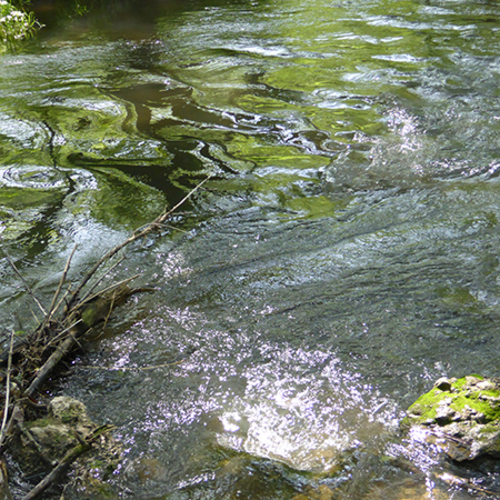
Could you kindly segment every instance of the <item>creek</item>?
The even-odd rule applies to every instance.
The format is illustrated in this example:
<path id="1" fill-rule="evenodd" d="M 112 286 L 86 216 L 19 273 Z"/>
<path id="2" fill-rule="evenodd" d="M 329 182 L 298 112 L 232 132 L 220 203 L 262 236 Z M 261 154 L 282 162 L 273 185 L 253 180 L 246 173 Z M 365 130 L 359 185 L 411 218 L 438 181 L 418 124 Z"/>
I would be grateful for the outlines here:
<path id="1" fill-rule="evenodd" d="M 45 13 L 47 26 L 34 39 L 0 55 L 0 246 L 10 255 L 39 298 L 49 303 L 70 252 L 78 244 L 69 278 L 75 280 L 106 251 L 180 199 L 209 174 L 211 179 L 159 234 L 127 251 L 125 260 L 109 274 L 117 279 L 140 273 L 138 281 L 157 290 L 137 296 L 119 310 L 102 335 L 73 362 L 72 372 L 56 391 L 82 399 L 94 420 L 115 424 L 127 458 L 113 480 L 134 498 L 146 500 L 328 498 L 324 485 L 355 499 L 477 499 L 477 495 L 435 479 L 441 464 L 414 445 L 394 436 L 406 408 L 440 376 L 498 375 L 500 288 L 498 250 L 500 246 L 500 4 L 485 0 L 337 0 L 237 0 L 158 1 L 154 2 L 112 2 L 81 17 L 50 24 L 56 13 Z M 0 319 L 6 339 L 11 329 L 29 329 L 34 309 L 21 280 L 0 256 Z"/>

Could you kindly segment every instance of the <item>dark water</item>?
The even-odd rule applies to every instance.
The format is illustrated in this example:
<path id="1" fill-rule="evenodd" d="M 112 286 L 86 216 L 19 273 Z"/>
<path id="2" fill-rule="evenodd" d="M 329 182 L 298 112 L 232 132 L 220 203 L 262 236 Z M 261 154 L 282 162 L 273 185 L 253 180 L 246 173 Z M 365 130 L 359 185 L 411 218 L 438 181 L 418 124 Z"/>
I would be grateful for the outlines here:
<path id="1" fill-rule="evenodd" d="M 394 433 L 405 409 L 440 376 L 498 375 L 500 292 L 499 270 L 500 66 L 500 5 L 487 1 L 244 1 L 193 2 L 116 3 L 60 27 L 54 23 L 16 51 L 0 54 L 0 241 L 42 299 L 49 300 L 72 247 L 77 243 L 72 280 L 108 249 L 172 204 L 208 175 L 213 176 L 161 234 L 129 250 L 118 275 L 142 274 L 140 280 L 158 290 L 135 298 L 75 364 L 75 374 L 65 382 L 62 392 L 84 399 L 96 421 L 112 421 L 128 455 L 114 482 L 137 499 L 331 498 L 331 489 L 352 499 L 477 499 L 478 490 L 457 489 L 438 477 L 443 470 L 429 454 Z M 5 328 L 28 328 L 32 317 L 22 284 L 3 258 L 1 262 L 0 313 Z M 495 479 L 476 474 L 477 484 L 493 488 Z"/>

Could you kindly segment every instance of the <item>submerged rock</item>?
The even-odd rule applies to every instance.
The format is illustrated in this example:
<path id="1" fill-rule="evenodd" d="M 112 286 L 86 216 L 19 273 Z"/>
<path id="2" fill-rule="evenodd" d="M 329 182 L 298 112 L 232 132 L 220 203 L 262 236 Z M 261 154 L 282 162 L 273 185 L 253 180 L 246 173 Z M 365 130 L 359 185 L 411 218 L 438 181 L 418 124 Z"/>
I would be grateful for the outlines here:
<path id="1" fill-rule="evenodd" d="M 59 463 L 67 452 L 88 438 L 99 427 L 88 417 L 85 405 L 79 401 L 69 397 L 56 397 L 49 404 L 47 417 L 24 423 L 21 426 L 19 437 L 12 448 L 14 458 L 21 466 L 24 473 L 30 475 L 42 475 L 47 473 Z M 94 500 L 109 499 L 118 497 L 111 486 L 106 482 L 118 465 L 121 457 L 121 447 L 112 437 L 103 433 L 96 444 L 86 453 L 81 456 L 71 465 L 72 479 L 66 486 L 62 498 L 69 500 L 85 498 Z"/>
<path id="2" fill-rule="evenodd" d="M 476 374 L 458 379 L 454 378 L 449 379 L 443 378 L 438 380 L 430 391 L 419 398 L 408 410 L 402 425 L 410 429 L 414 432 L 422 431 L 425 440 L 438 446 L 452 459 L 458 461 L 472 460 L 484 455 L 492 456 L 496 458 L 500 457 L 500 379 L 486 379 Z"/>

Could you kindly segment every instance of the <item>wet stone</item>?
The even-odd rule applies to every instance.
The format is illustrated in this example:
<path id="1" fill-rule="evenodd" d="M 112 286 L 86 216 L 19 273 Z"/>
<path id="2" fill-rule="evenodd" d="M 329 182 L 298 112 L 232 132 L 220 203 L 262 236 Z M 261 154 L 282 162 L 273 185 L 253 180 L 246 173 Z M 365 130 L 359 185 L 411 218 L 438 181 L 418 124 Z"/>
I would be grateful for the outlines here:
<path id="1" fill-rule="evenodd" d="M 92 434 L 99 426 L 88 417 L 85 405 L 79 401 L 69 397 L 56 397 L 49 403 L 47 416 L 33 421 L 22 423 L 19 437 L 12 448 L 13 457 L 22 465 L 23 472 L 28 475 L 34 475 L 45 474 L 57 466 L 67 452 L 80 444 Z M 83 498 L 91 500 L 97 500 L 118 498 L 112 487 L 107 481 L 120 462 L 122 450 L 120 444 L 107 434 L 102 434 L 92 448 L 71 464 L 72 480 L 66 485 L 62 499 L 67 500 L 79 500 Z"/>
<path id="2" fill-rule="evenodd" d="M 455 379 L 439 379 L 434 385 L 433 389 L 419 398 L 407 411 L 407 415 L 402 423 L 403 427 L 413 429 L 422 428 L 428 442 L 438 445 L 447 456 L 457 461 L 473 460 L 481 456 L 500 457 L 500 383 L 494 379 L 486 379 L 476 375 Z"/>
<path id="3" fill-rule="evenodd" d="M 492 391 L 496 390 L 497 387 L 495 383 L 489 380 L 484 380 L 475 384 L 477 389 L 481 390 L 482 391 Z"/>
<path id="4" fill-rule="evenodd" d="M 459 414 L 453 409 L 451 407 L 452 398 L 446 398 L 448 399 L 441 400 L 438 404 L 436 408 L 436 412 L 435 421 L 441 425 L 449 423 L 453 420 L 459 419 Z"/>
<path id="5" fill-rule="evenodd" d="M 452 385 L 454 380 L 456 381 L 456 379 L 453 379 L 450 380 L 444 377 L 439 379 L 438 379 L 434 385 L 434 387 L 442 391 L 444 391 L 451 392 L 453 385 Z"/>

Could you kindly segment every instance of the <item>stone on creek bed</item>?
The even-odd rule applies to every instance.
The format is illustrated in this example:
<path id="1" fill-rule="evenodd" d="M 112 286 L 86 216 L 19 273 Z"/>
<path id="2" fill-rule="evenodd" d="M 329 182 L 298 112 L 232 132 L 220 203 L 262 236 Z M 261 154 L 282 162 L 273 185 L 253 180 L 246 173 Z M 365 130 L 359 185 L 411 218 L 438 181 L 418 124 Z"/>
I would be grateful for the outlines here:
<path id="1" fill-rule="evenodd" d="M 60 396 L 52 399 L 48 407 L 47 417 L 23 423 L 21 432 L 11 448 L 14 459 L 19 463 L 24 474 L 42 477 L 55 467 L 66 453 L 91 435 L 99 426 L 88 417 L 85 405 L 79 401 L 69 397 Z M 107 481 L 120 462 L 122 452 L 121 445 L 107 434 L 103 434 L 90 450 L 71 464 L 71 481 L 65 486 L 62 500 L 78 500 L 82 499 L 99 500 L 118 498 L 118 494 Z"/>
<path id="2" fill-rule="evenodd" d="M 472 375 L 461 378 L 440 378 L 429 392 L 423 395 L 408 409 L 407 414 L 402 423 L 403 427 L 413 431 L 424 430 L 425 440 L 440 447 L 451 459 L 461 462 L 475 459 L 481 456 L 488 456 L 500 458 L 500 379 L 487 379 L 477 375 Z"/>

